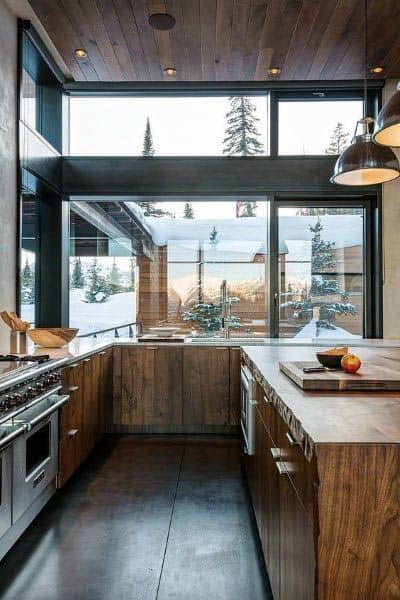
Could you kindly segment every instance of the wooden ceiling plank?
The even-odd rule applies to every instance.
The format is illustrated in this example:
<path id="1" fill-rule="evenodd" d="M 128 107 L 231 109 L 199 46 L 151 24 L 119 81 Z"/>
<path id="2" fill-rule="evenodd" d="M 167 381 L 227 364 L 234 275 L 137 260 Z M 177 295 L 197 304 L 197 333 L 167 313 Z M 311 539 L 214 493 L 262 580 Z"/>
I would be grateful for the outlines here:
<path id="1" fill-rule="evenodd" d="M 131 5 L 129 0 L 113 0 L 114 4 L 125 40 L 137 77 L 138 81 L 146 81 L 150 80 L 150 75 L 146 60 L 134 17 Z"/>
<path id="2" fill-rule="evenodd" d="M 108 71 L 91 29 L 81 9 L 79 2 L 75 0 L 61 0 L 62 7 L 76 31 L 82 43 L 79 45 L 86 50 L 91 63 L 96 72 L 98 80 L 103 81 L 109 80 L 110 75 Z"/>
<path id="3" fill-rule="evenodd" d="M 83 81 L 87 80 L 86 74 L 80 64 L 74 56 L 73 52 L 79 45 L 79 40 L 75 35 L 74 31 L 63 13 L 62 8 L 57 0 L 29 0 L 32 8 L 43 25 L 54 44 L 62 57 L 75 80 L 79 81 Z"/>
<path id="4" fill-rule="evenodd" d="M 306 41 L 302 52 L 298 59 L 295 74 L 294 79 L 303 80 L 307 79 L 310 68 L 314 57 L 319 48 L 320 44 L 330 20 L 336 7 L 338 0 L 319 0 L 319 7 L 317 16 L 315 20 L 309 37 Z"/>
<path id="5" fill-rule="evenodd" d="M 298 66 L 301 62 L 305 47 L 310 37 L 318 15 L 319 10 L 320 0 L 305 0 L 303 2 L 299 17 L 289 47 L 282 69 L 281 77 L 288 80 L 295 79 Z"/>
<path id="6" fill-rule="evenodd" d="M 136 74 L 121 26 L 116 12 L 112 0 L 96 0 L 97 7 L 102 19 L 110 41 L 113 48 L 125 80 L 130 81 L 136 80 Z"/>
<path id="7" fill-rule="evenodd" d="M 362 78 L 364 74 L 364 62 L 363 58 L 364 50 L 363 35 L 364 29 L 364 25 L 362 17 L 364 4 L 364 0 L 353 0 L 353 7 L 352 12 L 344 28 L 336 39 L 335 46 L 335 51 L 329 55 L 321 72 L 320 78 L 328 80 L 335 76 L 335 72 L 343 65 L 343 61 L 347 59 L 347 72 L 349 73 L 354 70 L 354 65 L 360 67 L 355 78 Z"/>
<path id="8" fill-rule="evenodd" d="M 231 80 L 243 80 L 244 78 L 243 70 L 244 66 L 244 58 L 247 46 L 247 33 L 251 12 L 251 4 L 250 0 L 235 0 L 234 4 L 233 15 L 232 35 L 231 54 L 229 68 Z"/>
<path id="9" fill-rule="evenodd" d="M 170 32 L 171 47 L 173 59 L 173 65 L 177 71 L 176 79 L 179 80 L 185 81 L 189 80 L 190 75 L 190 71 L 188 49 L 186 43 L 186 35 L 184 29 L 184 25 L 183 4 L 181 0 L 165 0 L 165 2 L 167 13 L 173 15 L 176 20 L 176 25 Z"/>
<path id="10" fill-rule="evenodd" d="M 136 24 L 136 27 L 146 60 L 148 70 L 150 74 L 151 80 L 156 81 L 163 80 L 163 75 L 153 30 L 149 24 L 148 20 L 149 16 L 145 0 L 130 0 L 131 6 Z"/>
<path id="11" fill-rule="evenodd" d="M 201 54 L 202 80 L 207 81 L 215 81 L 216 77 L 216 20 L 217 0 L 201 0 L 200 5 L 200 20 L 201 42 Z"/>
<path id="12" fill-rule="evenodd" d="M 217 0 L 216 21 L 216 80 L 228 80 L 230 55 L 231 51 L 233 18 L 233 0 Z"/>
<path id="13" fill-rule="evenodd" d="M 337 44 L 341 34 L 346 27 L 354 6 L 354 0 L 339 0 L 336 6 L 332 16 L 322 38 L 320 45 L 315 55 L 308 74 L 308 79 L 320 79 L 323 69 L 331 54 L 336 52 L 336 44 Z"/>
<path id="14" fill-rule="evenodd" d="M 184 0 L 183 5 L 183 11 L 184 21 L 183 25 L 186 36 L 186 46 L 188 50 L 188 55 L 190 71 L 190 78 L 194 81 L 200 81 L 202 77 L 201 58 L 201 40 L 200 17 L 200 0 Z"/>
<path id="15" fill-rule="evenodd" d="M 257 81 L 264 80 L 266 76 L 267 71 L 271 64 L 273 53 L 273 48 L 262 48 L 259 52 L 254 79 Z"/>
<path id="16" fill-rule="evenodd" d="M 100 50 L 110 76 L 110 80 L 115 81 L 124 80 L 124 76 L 110 40 L 102 18 L 98 10 L 97 5 L 95 0 L 79 0 L 83 14 L 93 33 L 94 38 Z"/>
<path id="17" fill-rule="evenodd" d="M 267 4 L 265 1 L 257 0 L 252 0 L 246 36 L 246 42 L 243 69 L 243 79 L 248 80 L 256 79 L 255 77 L 260 50 L 260 42 L 262 33 L 264 28 L 267 11 Z M 266 70 L 262 78 L 262 80 L 266 78 L 267 73 Z"/>

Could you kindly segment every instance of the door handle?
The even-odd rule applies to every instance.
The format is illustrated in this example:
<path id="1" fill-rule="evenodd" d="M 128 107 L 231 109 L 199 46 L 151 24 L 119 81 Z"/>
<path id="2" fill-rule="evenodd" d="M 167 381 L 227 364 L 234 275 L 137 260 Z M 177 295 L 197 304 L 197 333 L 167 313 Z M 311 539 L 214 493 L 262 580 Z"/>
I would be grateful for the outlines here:
<path id="1" fill-rule="evenodd" d="M 69 436 L 67 437 L 73 437 L 78 434 L 78 429 L 73 429 L 69 430 L 67 435 Z"/>
<path id="2" fill-rule="evenodd" d="M 291 432 L 288 432 L 285 434 L 290 446 L 294 446 L 298 444 L 297 443 L 295 439 L 294 439 L 290 433 Z"/>
<path id="3" fill-rule="evenodd" d="M 275 459 L 279 459 L 281 455 L 281 452 L 279 448 L 274 447 L 270 448 L 270 450 L 271 453 L 273 458 Z"/>
<path id="4" fill-rule="evenodd" d="M 286 475 L 288 474 L 284 463 L 279 461 L 275 463 L 278 471 L 279 475 Z"/>

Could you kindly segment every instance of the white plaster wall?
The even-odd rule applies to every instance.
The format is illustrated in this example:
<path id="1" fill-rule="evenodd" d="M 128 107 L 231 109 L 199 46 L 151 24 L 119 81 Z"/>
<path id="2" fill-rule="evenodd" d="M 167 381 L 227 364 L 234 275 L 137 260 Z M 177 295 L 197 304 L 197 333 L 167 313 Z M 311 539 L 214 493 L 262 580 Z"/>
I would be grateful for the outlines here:
<path id="1" fill-rule="evenodd" d="M 16 98 L 17 76 L 17 23 L 16 18 L 5 4 L 4 0 L 0 0 L 0 309 L 15 310 L 16 238 L 16 208 L 17 204 L 16 191 Z M 8 348 L 8 332 L 6 327 L 1 323 L 0 328 L 0 349 Z"/>
<path id="2" fill-rule="evenodd" d="M 400 338 L 400 179 L 383 185 L 383 242 L 384 264 L 383 310 L 383 333 L 384 337 L 393 338 Z M 384 102 L 395 92 L 397 80 L 388 80 L 384 88 L 383 99 Z M 400 158 L 400 152 L 396 151 L 398 158 Z"/>

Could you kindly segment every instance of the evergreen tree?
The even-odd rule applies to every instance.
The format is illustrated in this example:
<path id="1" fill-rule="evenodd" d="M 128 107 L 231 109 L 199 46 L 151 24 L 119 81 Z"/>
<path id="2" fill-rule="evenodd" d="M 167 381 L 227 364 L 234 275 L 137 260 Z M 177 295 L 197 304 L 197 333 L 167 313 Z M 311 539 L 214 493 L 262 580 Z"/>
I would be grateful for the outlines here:
<path id="1" fill-rule="evenodd" d="M 327 154 L 331 154 L 336 155 L 340 154 L 346 148 L 348 141 L 349 135 L 344 128 L 343 123 L 338 122 L 334 130 L 331 135 L 329 145 L 324 152 Z"/>
<path id="2" fill-rule="evenodd" d="M 108 288 L 105 278 L 101 274 L 101 269 L 98 264 L 95 258 L 88 270 L 87 277 L 89 282 L 89 286 L 87 291 L 85 297 L 86 302 L 91 303 L 101 303 L 106 301 L 110 294 Z"/>
<path id="3" fill-rule="evenodd" d="M 189 219 L 194 219 L 194 213 L 193 208 L 191 203 L 187 202 L 186 201 L 184 208 L 184 218 Z"/>
<path id="4" fill-rule="evenodd" d="M 323 226 L 319 219 L 313 228 L 310 224 L 310 229 L 313 234 L 311 250 L 311 286 L 307 293 L 302 300 L 298 301 L 288 302 L 286 306 L 293 308 L 295 318 L 302 319 L 306 318 L 311 320 L 313 316 L 313 308 L 319 308 L 319 318 L 316 324 L 317 328 L 317 335 L 320 328 L 335 329 L 333 323 L 338 315 L 352 315 L 356 314 L 356 309 L 348 300 L 348 295 L 340 289 L 339 282 L 328 273 L 333 273 L 336 269 L 336 260 L 333 253 L 334 249 L 334 242 L 324 242 L 321 236 Z M 336 299 L 329 298 L 336 295 Z"/>
<path id="5" fill-rule="evenodd" d="M 334 215 L 338 215 L 342 214 L 349 215 L 363 215 L 363 208 L 338 208 L 322 207 L 306 207 L 304 208 L 299 208 L 296 212 L 297 215 L 302 216 L 311 216 Z"/>
<path id="6" fill-rule="evenodd" d="M 147 157 L 151 157 L 154 156 L 155 152 L 152 135 L 150 122 L 149 117 L 147 117 L 144 138 L 142 155 Z"/>
<path id="7" fill-rule="evenodd" d="M 133 257 L 130 259 L 130 263 L 129 282 L 127 288 L 126 287 L 127 291 L 134 291 L 135 289 L 135 267 L 136 265 L 135 260 Z"/>
<path id="8" fill-rule="evenodd" d="M 108 275 L 107 282 L 109 293 L 112 295 L 121 292 L 122 287 L 121 286 L 121 275 L 117 265 L 115 257 L 114 256 L 111 269 Z"/>
<path id="9" fill-rule="evenodd" d="M 223 153 L 230 155 L 251 156 L 263 153 L 263 146 L 259 139 L 260 135 L 257 126 L 258 119 L 255 115 L 256 108 L 248 97 L 240 96 L 230 98 L 230 109 L 226 115 L 227 125 L 225 131 L 225 137 L 223 141 Z"/>
<path id="10" fill-rule="evenodd" d="M 85 280 L 82 267 L 81 259 L 79 257 L 75 260 L 73 270 L 71 276 L 71 288 L 76 288 L 80 289 L 84 288 L 85 284 Z"/>
<path id="11" fill-rule="evenodd" d="M 33 304 L 35 300 L 35 288 L 34 273 L 27 258 L 21 275 L 21 299 L 24 304 Z"/>

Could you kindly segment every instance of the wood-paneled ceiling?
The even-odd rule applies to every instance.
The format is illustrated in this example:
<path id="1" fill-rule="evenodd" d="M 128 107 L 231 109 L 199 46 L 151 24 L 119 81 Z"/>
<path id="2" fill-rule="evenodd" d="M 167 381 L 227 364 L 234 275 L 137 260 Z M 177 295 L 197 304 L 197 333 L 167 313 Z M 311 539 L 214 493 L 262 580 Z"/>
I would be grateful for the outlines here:
<path id="1" fill-rule="evenodd" d="M 78 81 L 150 81 L 171 80 L 162 71 L 167 67 L 176 67 L 177 73 L 174 79 L 184 81 L 240 81 L 269 79 L 267 69 L 272 66 L 281 68 L 280 80 L 357 79 L 363 75 L 363 0 L 203 0 L 30 0 L 30 4 L 68 67 L 71 77 Z M 400 78 L 400 0 L 368 0 L 369 44 L 368 54 L 369 66 L 382 65 L 386 70 L 378 77 Z M 167 12 L 176 18 L 176 26 L 171 31 L 153 31 L 148 22 L 149 14 Z M 88 56 L 84 59 L 76 59 L 73 52 L 77 48 L 85 48 Z"/>

